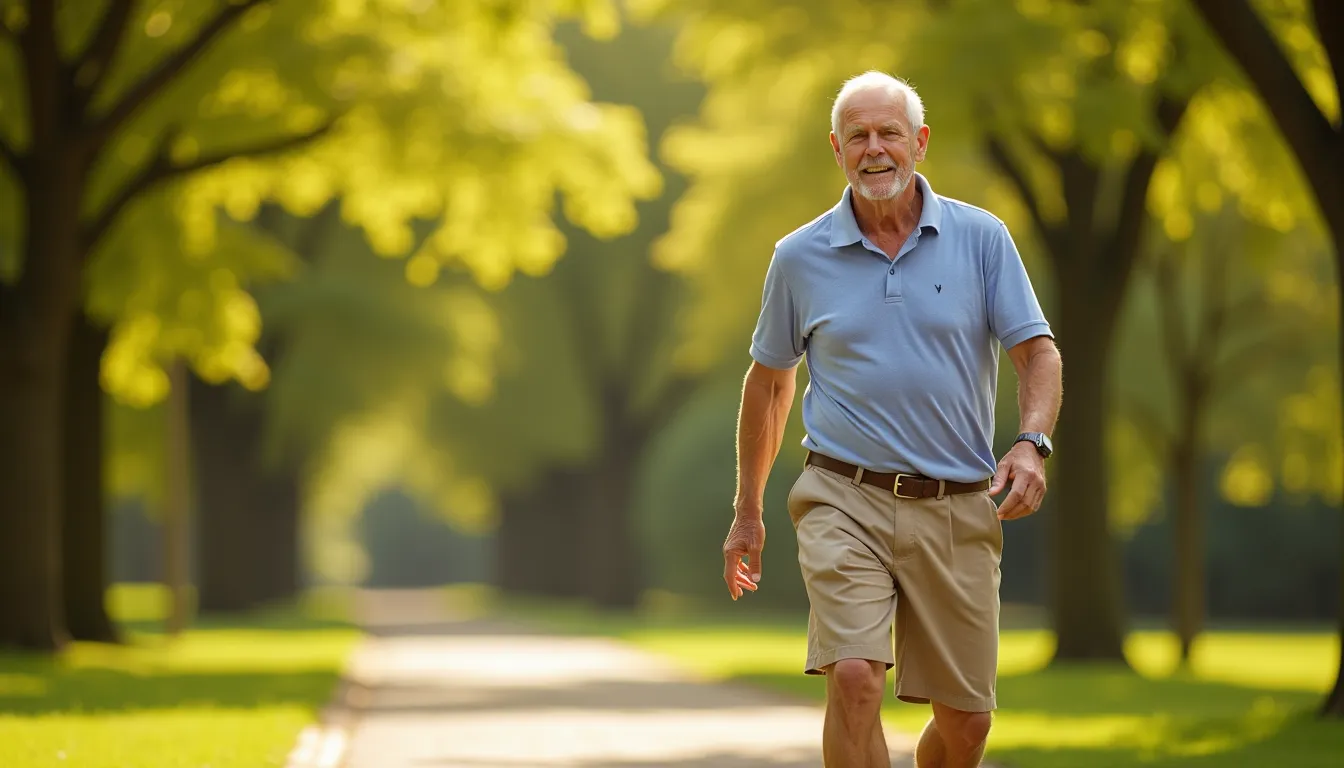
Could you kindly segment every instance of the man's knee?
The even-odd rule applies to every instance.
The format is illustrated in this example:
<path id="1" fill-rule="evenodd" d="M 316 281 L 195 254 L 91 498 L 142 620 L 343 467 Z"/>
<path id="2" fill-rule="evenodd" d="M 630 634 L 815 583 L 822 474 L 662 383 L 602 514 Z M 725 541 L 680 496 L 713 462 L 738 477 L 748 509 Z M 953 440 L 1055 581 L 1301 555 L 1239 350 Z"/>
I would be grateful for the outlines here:
<path id="1" fill-rule="evenodd" d="M 884 663 L 858 659 L 842 659 L 834 664 L 828 671 L 828 676 L 835 687 L 837 695 L 845 704 L 847 708 L 866 708 L 879 706 L 883 695 L 883 686 L 886 668 Z"/>
<path id="2" fill-rule="evenodd" d="M 958 752 L 972 751 L 987 740 L 992 724 L 992 717 L 990 712 L 967 712 L 936 704 L 934 710 L 936 726 L 943 741 L 949 748 Z"/>

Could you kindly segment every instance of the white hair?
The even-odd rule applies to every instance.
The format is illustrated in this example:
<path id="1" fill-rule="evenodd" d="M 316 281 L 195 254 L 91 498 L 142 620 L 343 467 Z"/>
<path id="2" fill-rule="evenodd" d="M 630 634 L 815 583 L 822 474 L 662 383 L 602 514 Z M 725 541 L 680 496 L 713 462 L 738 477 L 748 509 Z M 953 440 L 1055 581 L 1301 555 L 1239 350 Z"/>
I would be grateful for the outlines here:
<path id="1" fill-rule="evenodd" d="M 848 98 L 856 93 L 877 90 L 894 99 L 900 96 L 904 101 L 911 131 L 918 131 L 924 124 L 924 107 L 922 101 L 914 89 L 907 81 L 876 70 L 871 70 L 850 78 L 843 85 L 835 99 L 832 111 L 832 129 L 839 137 L 841 113 Z"/>

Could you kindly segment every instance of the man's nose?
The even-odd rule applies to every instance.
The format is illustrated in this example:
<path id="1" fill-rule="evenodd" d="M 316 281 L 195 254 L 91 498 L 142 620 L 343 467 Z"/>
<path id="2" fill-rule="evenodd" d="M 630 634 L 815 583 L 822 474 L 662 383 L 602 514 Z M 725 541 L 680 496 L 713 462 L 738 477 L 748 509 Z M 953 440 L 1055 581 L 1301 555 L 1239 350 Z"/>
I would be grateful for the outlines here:
<path id="1" fill-rule="evenodd" d="M 869 139 L 866 150 L 866 154 L 871 155 L 877 155 L 883 152 L 878 136 L 875 131 L 869 134 Z"/>

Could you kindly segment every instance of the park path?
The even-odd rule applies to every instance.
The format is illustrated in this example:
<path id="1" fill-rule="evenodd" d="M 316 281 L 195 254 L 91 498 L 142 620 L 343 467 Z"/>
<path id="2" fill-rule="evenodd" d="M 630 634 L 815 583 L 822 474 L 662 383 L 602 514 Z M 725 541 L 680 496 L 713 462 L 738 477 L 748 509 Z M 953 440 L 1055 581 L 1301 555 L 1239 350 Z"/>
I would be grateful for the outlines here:
<path id="1" fill-rule="evenodd" d="M 290 760 L 290 768 L 761 768 L 820 768 L 821 707 L 746 687 L 699 681 L 667 660 L 610 639 L 595 637 L 559 637 L 495 621 L 455 620 L 446 614 L 442 593 L 363 593 L 361 622 L 369 634 L 352 659 L 336 701 L 324 717 L 325 728 L 306 731 Z M 889 732 L 894 767 L 909 768 L 910 736 Z"/>

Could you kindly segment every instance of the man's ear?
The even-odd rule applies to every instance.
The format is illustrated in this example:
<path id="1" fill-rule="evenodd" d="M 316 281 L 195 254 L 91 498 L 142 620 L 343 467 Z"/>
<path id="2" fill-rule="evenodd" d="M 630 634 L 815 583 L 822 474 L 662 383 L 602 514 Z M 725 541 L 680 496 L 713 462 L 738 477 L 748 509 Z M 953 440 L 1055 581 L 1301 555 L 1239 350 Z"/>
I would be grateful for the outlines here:
<path id="1" fill-rule="evenodd" d="M 843 168 L 843 159 L 841 155 L 837 137 L 833 131 L 829 133 L 829 141 L 833 151 L 833 155 L 839 167 Z"/>
<path id="2" fill-rule="evenodd" d="M 915 158 L 916 162 L 922 162 L 925 158 L 930 134 L 930 130 L 929 126 L 925 125 L 918 130 L 915 140 L 916 146 Z"/>

